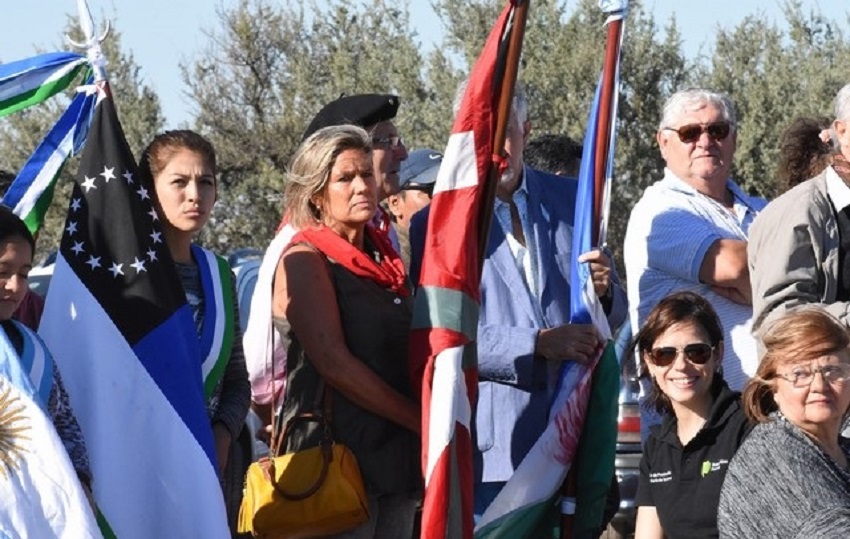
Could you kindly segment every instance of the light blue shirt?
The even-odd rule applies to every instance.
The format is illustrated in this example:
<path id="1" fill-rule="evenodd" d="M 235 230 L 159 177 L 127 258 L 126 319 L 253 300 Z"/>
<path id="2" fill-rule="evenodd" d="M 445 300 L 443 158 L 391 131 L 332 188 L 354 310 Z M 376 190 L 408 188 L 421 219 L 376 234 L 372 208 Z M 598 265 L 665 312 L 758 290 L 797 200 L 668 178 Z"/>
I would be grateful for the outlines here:
<path id="1" fill-rule="evenodd" d="M 755 217 L 767 203 L 764 199 L 747 195 L 729 178 L 726 186 L 733 195 L 734 203 L 731 211 L 666 170 L 664 178 L 647 188 L 643 196 L 633 209 L 630 217 L 624 245 L 624 258 L 627 275 L 630 319 L 635 333 L 641 327 L 652 308 L 662 299 L 673 292 L 689 290 L 702 295 L 712 304 L 722 322 L 724 331 L 724 377 L 733 390 L 739 390 L 755 372 L 758 362 L 756 342 L 751 333 L 752 307 L 735 303 L 721 296 L 699 280 L 699 271 L 708 248 L 719 239 L 747 240 L 748 230 Z"/>

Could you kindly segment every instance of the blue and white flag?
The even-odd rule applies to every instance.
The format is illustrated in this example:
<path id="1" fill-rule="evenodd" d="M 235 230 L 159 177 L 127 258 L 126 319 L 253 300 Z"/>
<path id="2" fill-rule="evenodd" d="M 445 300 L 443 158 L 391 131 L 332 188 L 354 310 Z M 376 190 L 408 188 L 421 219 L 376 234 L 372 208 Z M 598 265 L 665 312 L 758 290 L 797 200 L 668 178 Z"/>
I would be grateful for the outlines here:
<path id="1" fill-rule="evenodd" d="M 52 368 L 48 357 L 40 356 L 44 350 L 26 352 L 29 363 L 24 365 L 4 330 L 0 329 L 0 538 L 60 538 L 76 539 L 101 537 L 89 504 L 64 446 L 46 410 L 46 401 L 33 383 L 32 378 L 51 380 L 53 375 L 44 376 L 43 369 Z"/>
<path id="2" fill-rule="evenodd" d="M 205 407 L 200 347 L 191 312 L 164 239 L 150 193 L 140 182 L 137 168 L 124 136 L 106 83 L 99 83 L 99 95 L 87 143 L 84 148 L 40 329 L 60 368 L 89 451 L 100 521 L 106 535 L 121 538 L 230 538 L 222 493 L 218 478 L 211 425 Z"/>
<path id="3" fill-rule="evenodd" d="M 87 135 L 96 99 L 95 91 L 79 92 L 57 122 L 51 129 L 21 170 L 5 194 L 0 193 L 4 204 L 12 209 L 27 225 L 31 232 L 36 233 L 43 223 L 45 215 L 52 201 L 56 183 L 68 159 L 81 151 Z M 90 79 L 87 88 L 94 89 Z"/>
<path id="4" fill-rule="evenodd" d="M 0 65 L 0 118 L 44 101 L 69 87 L 73 81 L 88 66 L 86 57 L 76 53 L 55 52 L 41 54 L 33 57 Z"/>

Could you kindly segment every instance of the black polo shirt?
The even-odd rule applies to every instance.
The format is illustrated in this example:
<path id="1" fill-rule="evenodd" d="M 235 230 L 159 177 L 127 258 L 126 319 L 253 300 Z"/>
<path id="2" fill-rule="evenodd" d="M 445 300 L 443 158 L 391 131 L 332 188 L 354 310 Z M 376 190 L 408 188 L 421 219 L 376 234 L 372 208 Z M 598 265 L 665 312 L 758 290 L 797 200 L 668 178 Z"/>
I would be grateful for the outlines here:
<path id="1" fill-rule="evenodd" d="M 715 375 L 711 390 L 715 400 L 705 425 L 686 446 L 682 446 L 677 435 L 677 422 L 675 417 L 667 417 L 662 424 L 653 428 L 646 444 L 640 466 L 640 479 L 636 499 L 636 506 L 654 506 L 665 534 L 669 539 L 718 537 L 717 512 L 721 488 L 729 462 L 751 429 L 740 405 L 740 394 L 731 391 L 719 375 Z"/>

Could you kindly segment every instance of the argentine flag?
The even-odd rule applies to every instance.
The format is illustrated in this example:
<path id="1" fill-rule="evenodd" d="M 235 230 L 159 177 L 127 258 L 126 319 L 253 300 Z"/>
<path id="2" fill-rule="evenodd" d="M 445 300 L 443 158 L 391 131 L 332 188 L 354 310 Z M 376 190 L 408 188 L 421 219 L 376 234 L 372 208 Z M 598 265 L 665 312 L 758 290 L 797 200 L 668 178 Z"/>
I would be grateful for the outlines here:
<path id="1" fill-rule="evenodd" d="M 41 376 L 41 370 L 52 367 L 48 361 L 37 362 L 29 372 L 24 369 L 4 330 L 0 330 L 0 424 L 0 538 L 57 538 L 80 539 L 101 537 L 89 504 L 64 447 L 51 420 L 46 413 L 46 403 L 39 395 L 31 377 L 44 378 L 49 382 L 53 375 Z"/>

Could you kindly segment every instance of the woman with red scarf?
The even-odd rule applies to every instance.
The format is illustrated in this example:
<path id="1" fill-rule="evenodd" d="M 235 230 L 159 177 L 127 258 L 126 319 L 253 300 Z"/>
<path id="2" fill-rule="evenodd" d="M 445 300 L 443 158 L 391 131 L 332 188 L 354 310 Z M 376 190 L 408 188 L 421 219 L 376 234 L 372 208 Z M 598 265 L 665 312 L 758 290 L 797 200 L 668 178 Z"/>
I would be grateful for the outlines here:
<path id="1" fill-rule="evenodd" d="M 410 537 L 417 500 L 421 492 L 419 449 L 420 410 L 414 398 L 408 375 L 407 351 L 411 312 L 410 288 L 401 261 L 385 236 L 376 231 L 370 223 L 377 209 L 378 195 L 372 168 L 370 136 L 363 129 L 353 126 L 334 126 L 319 130 L 302 143 L 291 161 L 284 196 L 284 212 L 298 231 L 279 261 L 274 280 L 272 310 L 275 327 L 292 338 L 287 354 L 287 387 L 282 410 L 283 422 L 302 413 L 323 413 L 326 390 L 330 395 L 333 439 L 351 449 L 358 461 L 369 498 L 369 522 L 339 537 L 373 538 Z M 319 445 L 320 425 L 302 422 L 287 440 L 287 453 Z"/>

